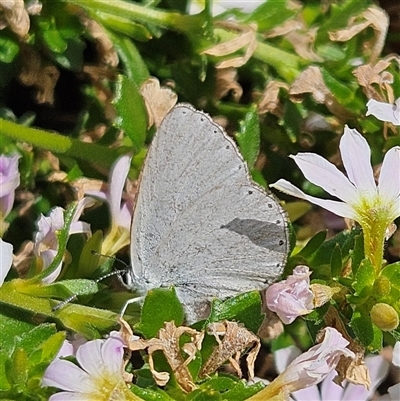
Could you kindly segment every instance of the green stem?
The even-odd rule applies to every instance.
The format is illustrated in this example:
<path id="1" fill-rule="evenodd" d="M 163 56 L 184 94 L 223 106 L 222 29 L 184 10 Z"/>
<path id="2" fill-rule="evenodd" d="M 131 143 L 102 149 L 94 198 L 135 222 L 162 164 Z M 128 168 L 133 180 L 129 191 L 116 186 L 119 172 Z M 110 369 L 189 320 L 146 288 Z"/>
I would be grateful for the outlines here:
<path id="1" fill-rule="evenodd" d="M 258 41 L 257 46 L 253 54 L 253 58 L 254 58 L 269 65 L 275 69 L 279 75 L 289 82 L 291 82 L 297 77 L 304 66 L 305 62 L 303 59 L 295 55 L 263 42 Z M 214 30 L 215 36 L 220 38 L 219 42 L 227 42 L 237 36 L 237 33 L 226 31 L 228 30 L 218 28 Z"/>
<path id="2" fill-rule="evenodd" d="M 119 155 L 117 151 L 95 144 L 82 142 L 78 140 L 57 134 L 34 128 L 28 127 L 0 118 L 0 134 L 8 137 L 20 142 L 26 142 L 36 147 L 45 149 L 57 154 L 63 154 L 67 156 L 84 160 L 88 162 L 95 163 L 105 168 L 109 168 Z"/>
<path id="3" fill-rule="evenodd" d="M 189 33 L 195 31 L 203 31 L 204 17 L 201 13 L 196 15 L 183 15 L 179 13 L 163 11 L 142 6 L 138 4 L 121 0 L 65 0 L 68 2 L 77 5 L 90 12 L 100 11 L 107 14 L 131 19 L 138 22 L 155 24 L 160 27 L 167 28 L 176 31 Z"/>

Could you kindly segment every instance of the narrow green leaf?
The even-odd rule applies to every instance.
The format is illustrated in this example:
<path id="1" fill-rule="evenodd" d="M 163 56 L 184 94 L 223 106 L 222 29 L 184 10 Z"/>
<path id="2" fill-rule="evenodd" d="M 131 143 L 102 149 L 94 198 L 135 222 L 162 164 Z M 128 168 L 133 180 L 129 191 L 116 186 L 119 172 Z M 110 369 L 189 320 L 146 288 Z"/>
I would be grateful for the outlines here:
<path id="1" fill-rule="evenodd" d="M 7 376 L 7 365 L 9 365 L 9 362 L 10 358 L 7 352 L 4 350 L 0 348 L 0 392 L 2 391 L 6 391 L 11 389 L 11 385 Z M 4 336 L 4 333 L 2 333 L 2 336 Z"/>
<path id="2" fill-rule="evenodd" d="M 322 245 L 326 238 L 327 232 L 325 231 L 320 231 L 311 238 L 304 247 L 298 254 L 299 255 L 305 258 L 307 258 L 316 252 L 321 245 Z"/>
<path id="3" fill-rule="evenodd" d="M 65 327 L 81 334 L 88 338 L 98 338 L 101 332 L 108 331 L 117 324 L 117 314 L 111 311 L 88 307 L 76 304 L 68 304 L 53 312 L 52 308 L 57 304 L 53 300 L 31 296 L 21 292 L 21 288 L 26 284 L 26 280 L 16 279 L 5 283 L 0 288 L 0 301 L 3 309 L 8 306 L 9 314 L 14 314 L 22 318 L 26 313 L 27 319 L 33 314 L 40 315 L 60 321 Z"/>
<path id="4" fill-rule="evenodd" d="M 23 388 L 27 380 L 28 376 L 28 356 L 26 352 L 23 348 L 16 348 L 13 353 L 11 359 L 11 366 L 8 370 L 8 376 L 14 387 Z"/>
<path id="5" fill-rule="evenodd" d="M 9 64 L 14 61 L 19 52 L 19 48 L 18 44 L 14 38 L 13 38 L 3 31 L 0 34 L 0 62 L 7 64 Z"/>
<path id="6" fill-rule="evenodd" d="M 144 81 L 150 77 L 148 69 L 133 41 L 128 38 L 115 35 L 112 35 L 114 45 L 123 64 L 124 71 L 127 77 L 130 79 L 139 87 Z"/>
<path id="7" fill-rule="evenodd" d="M 143 98 L 140 93 L 139 88 L 132 80 L 122 75 L 119 75 L 118 79 L 113 102 L 118 113 L 118 117 L 114 120 L 114 125 L 124 131 L 132 141 L 135 151 L 138 152 L 144 145 L 147 129 L 147 112 L 144 103 Z"/>
<path id="8" fill-rule="evenodd" d="M 359 235 L 355 236 L 354 241 L 354 247 L 351 253 L 352 253 L 352 263 L 351 265 L 353 274 L 356 275 L 358 269 L 361 263 L 364 258 L 364 244 L 363 237 L 362 233 Z"/>
<path id="9" fill-rule="evenodd" d="M 235 136 L 239 146 L 241 153 L 247 164 L 250 170 L 253 168 L 259 153 L 260 145 L 260 132 L 258 115 L 257 110 L 254 105 L 249 112 L 247 112 L 243 120 L 240 121 L 240 127 L 239 131 Z"/>
<path id="10" fill-rule="evenodd" d="M 331 273 L 334 278 L 339 277 L 342 269 L 342 254 L 340 246 L 337 243 L 332 253 L 331 260 Z"/>

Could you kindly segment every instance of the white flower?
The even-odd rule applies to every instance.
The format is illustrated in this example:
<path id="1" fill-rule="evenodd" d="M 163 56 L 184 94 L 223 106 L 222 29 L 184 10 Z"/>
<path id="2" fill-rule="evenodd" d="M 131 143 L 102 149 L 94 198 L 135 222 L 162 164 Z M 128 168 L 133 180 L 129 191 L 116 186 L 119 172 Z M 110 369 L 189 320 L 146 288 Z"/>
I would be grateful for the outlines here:
<path id="1" fill-rule="evenodd" d="M 355 354 L 346 347 L 350 343 L 335 329 L 331 327 L 324 328 L 324 337 L 322 342 L 312 347 L 307 351 L 293 359 L 291 363 L 283 369 L 277 369 L 283 371 L 276 379 L 264 389 L 248 400 L 255 401 L 267 400 L 277 395 L 282 395 L 281 400 L 286 399 L 283 395 L 305 388 L 316 385 L 326 378 L 335 368 L 342 356 L 354 359 Z"/>
<path id="2" fill-rule="evenodd" d="M 306 178 L 340 200 L 334 200 L 320 199 L 306 194 L 292 184 L 282 178 L 270 186 L 290 195 L 307 200 L 328 210 L 342 217 L 346 217 L 357 221 L 363 229 L 365 254 L 371 261 L 378 272 L 382 264 L 383 244 L 389 228 L 395 219 L 400 216 L 400 146 L 395 146 L 386 153 L 381 167 L 378 186 L 376 185 L 370 160 L 371 152 L 367 142 L 355 129 L 350 129 L 346 126 L 340 142 L 340 150 L 344 167 L 347 173 L 348 178 L 335 166 L 317 154 L 307 153 L 301 153 L 295 156 L 291 156 L 302 171 Z"/>
<path id="3" fill-rule="evenodd" d="M 0 264 L 1 262 L 0 269 L 0 286 L 2 286 L 7 275 L 11 267 L 13 258 L 13 246 L 10 244 L 4 241 L 0 237 Z"/>
<path id="4" fill-rule="evenodd" d="M 65 391 L 51 395 L 50 401 L 78 400 L 83 401 L 87 401 L 96 400 L 100 401 L 113 400 L 138 400 L 140 399 L 130 392 L 123 379 L 123 368 L 124 344 L 120 337 L 117 333 L 104 340 L 99 339 L 87 342 L 79 347 L 76 353 L 76 358 L 79 366 L 70 361 L 57 358 L 50 364 L 45 373 L 42 383 L 43 386 L 49 386 L 59 388 Z"/>
<path id="5" fill-rule="evenodd" d="M 389 122 L 397 126 L 400 126 L 400 98 L 398 98 L 394 105 L 389 103 L 379 102 L 373 99 L 370 99 L 367 104 L 368 112 L 367 110 L 366 116 L 371 115 L 375 116 L 378 120 Z"/>
<path id="6" fill-rule="evenodd" d="M 353 219 L 361 223 L 367 213 L 379 211 L 383 212 L 389 224 L 400 215 L 400 147 L 396 146 L 390 149 L 385 156 L 381 168 L 378 185 L 375 184 L 373 172 L 370 162 L 371 153 L 367 141 L 354 129 L 350 129 L 346 126 L 340 142 L 340 148 L 343 164 L 346 170 L 348 178 L 332 164 L 319 155 L 310 153 L 302 153 L 295 156 L 291 156 L 309 181 L 319 186 L 332 195 L 338 198 L 343 202 L 321 199 L 307 195 L 286 180 L 281 179 L 270 186 L 286 193 L 307 200 L 328 210 L 340 216 Z"/>
<path id="7" fill-rule="evenodd" d="M 131 155 L 124 155 L 117 159 L 111 168 L 109 179 L 109 183 L 108 190 L 89 190 L 85 191 L 86 194 L 100 198 L 108 202 L 111 214 L 111 230 L 107 235 L 103 242 L 101 253 L 108 255 L 114 255 L 120 249 L 129 244 L 130 238 L 130 227 L 132 218 L 133 206 L 132 199 L 124 194 L 123 191 L 131 163 Z"/>
<path id="8" fill-rule="evenodd" d="M 365 358 L 365 362 L 368 368 L 371 381 L 371 384 L 369 389 L 362 385 L 353 384 L 346 381 L 339 385 L 333 381 L 336 375 L 336 371 L 332 371 L 319 385 L 315 385 L 293 392 L 291 396 L 295 401 L 326 401 L 330 400 L 341 401 L 349 401 L 360 400 L 367 401 L 371 399 L 376 389 L 386 377 L 389 369 L 389 364 L 381 355 L 370 355 Z M 294 358 L 302 352 L 294 345 L 289 347 L 280 349 L 274 352 L 274 359 L 278 372 L 283 371 L 293 358 Z"/>
<path id="9" fill-rule="evenodd" d="M 34 255 L 39 258 L 43 270 L 50 266 L 58 251 L 58 240 L 56 234 L 57 231 L 63 228 L 64 224 L 64 210 L 60 207 L 54 207 L 51 211 L 49 216 L 41 216 L 37 223 L 38 229 L 35 236 L 34 245 Z M 79 233 L 91 234 L 90 225 L 84 222 L 78 221 L 84 209 L 93 205 L 95 201 L 91 198 L 87 197 L 79 201 L 70 226 L 69 235 Z M 62 263 L 60 263 L 56 270 L 44 279 L 42 281 L 49 283 L 53 282 L 58 276 L 61 270 Z"/>

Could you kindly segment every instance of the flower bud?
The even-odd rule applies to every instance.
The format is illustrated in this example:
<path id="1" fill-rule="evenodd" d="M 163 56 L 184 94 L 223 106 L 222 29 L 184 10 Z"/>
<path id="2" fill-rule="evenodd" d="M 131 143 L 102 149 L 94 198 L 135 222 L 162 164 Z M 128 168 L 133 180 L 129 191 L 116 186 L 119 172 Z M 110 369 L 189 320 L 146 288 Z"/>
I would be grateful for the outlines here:
<path id="1" fill-rule="evenodd" d="M 373 306 L 370 312 L 371 319 L 374 324 L 383 331 L 389 331 L 393 330 L 397 328 L 399 324 L 399 316 L 395 309 L 391 306 L 387 304 L 383 303 L 378 303 Z"/>
<path id="2" fill-rule="evenodd" d="M 391 283 L 389 279 L 386 277 L 382 276 L 377 278 L 374 284 L 373 289 L 375 294 L 380 297 L 380 296 L 384 296 L 389 294 L 391 290 Z"/>

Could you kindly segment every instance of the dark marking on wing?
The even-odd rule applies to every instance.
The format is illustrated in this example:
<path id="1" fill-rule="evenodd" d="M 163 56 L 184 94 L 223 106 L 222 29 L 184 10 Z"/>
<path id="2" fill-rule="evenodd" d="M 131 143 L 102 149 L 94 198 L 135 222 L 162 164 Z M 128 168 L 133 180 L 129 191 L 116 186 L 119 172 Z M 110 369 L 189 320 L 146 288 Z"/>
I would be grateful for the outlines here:
<path id="1" fill-rule="evenodd" d="M 245 236 L 252 242 L 256 245 L 267 249 L 274 250 L 280 250 L 285 241 L 276 237 L 276 224 L 269 222 L 262 221 L 253 219 L 243 219 L 235 218 L 227 224 L 220 227 L 220 228 L 227 229 L 243 236 Z"/>

